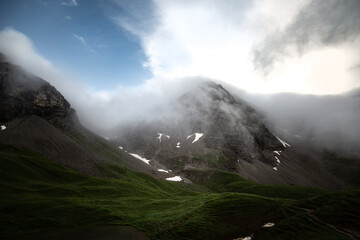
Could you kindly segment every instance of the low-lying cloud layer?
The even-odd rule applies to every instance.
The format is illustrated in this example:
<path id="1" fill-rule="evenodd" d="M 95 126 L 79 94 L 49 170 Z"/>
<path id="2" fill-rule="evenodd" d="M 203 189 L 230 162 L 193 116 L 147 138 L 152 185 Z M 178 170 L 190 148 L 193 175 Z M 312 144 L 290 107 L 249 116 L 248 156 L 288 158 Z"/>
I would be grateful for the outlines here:
<path id="1" fill-rule="evenodd" d="M 245 99 L 253 105 L 259 112 L 263 112 L 267 119 L 267 124 L 278 134 L 285 137 L 287 141 L 294 143 L 304 143 L 315 148 L 325 148 L 331 151 L 338 151 L 345 155 L 350 156 L 355 155 L 360 157 L 360 125 L 358 124 L 360 121 L 360 87 L 346 94 L 336 95 L 328 95 L 324 96 L 291 94 L 287 93 L 271 95 L 251 94 L 235 91 L 234 93 Z"/>
<path id="2" fill-rule="evenodd" d="M 38 54 L 31 40 L 22 33 L 10 28 L 8 28 L 0 32 L 0 52 L 4 54 L 12 64 L 18 65 L 31 74 L 38 76 L 49 82 L 59 90 L 78 112 L 83 123 L 92 128 L 109 129 L 121 123 L 130 121 L 137 118 L 150 117 L 152 109 L 159 105 L 166 104 L 176 98 L 193 85 L 192 81 L 157 78 L 151 79 L 141 85 L 127 88 L 120 86 L 112 91 L 96 91 L 80 81 L 74 76 L 68 73 L 65 73 L 56 68 L 49 60 Z"/>

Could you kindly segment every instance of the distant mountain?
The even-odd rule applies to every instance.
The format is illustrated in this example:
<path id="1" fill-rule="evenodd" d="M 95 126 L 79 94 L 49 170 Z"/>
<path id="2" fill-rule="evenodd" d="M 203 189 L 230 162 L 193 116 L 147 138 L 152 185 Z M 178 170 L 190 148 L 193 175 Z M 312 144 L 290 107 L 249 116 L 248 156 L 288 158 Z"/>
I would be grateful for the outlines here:
<path id="1" fill-rule="evenodd" d="M 168 106 L 160 106 L 154 111 L 152 116 L 127 125 L 120 126 L 116 132 L 117 138 L 110 140 L 115 144 L 130 152 L 134 152 L 150 161 L 151 165 L 162 167 L 180 175 L 183 179 L 198 180 L 198 171 L 208 171 L 212 169 L 218 169 L 239 174 L 247 179 L 266 184 L 288 184 L 305 185 L 329 188 L 342 188 L 345 184 L 342 180 L 330 173 L 323 163 L 321 154 L 303 147 L 299 148 L 286 142 L 286 139 L 281 139 L 265 125 L 264 117 L 244 100 L 231 94 L 220 85 L 212 82 L 202 82 L 195 88 L 185 93 L 178 99 Z"/>

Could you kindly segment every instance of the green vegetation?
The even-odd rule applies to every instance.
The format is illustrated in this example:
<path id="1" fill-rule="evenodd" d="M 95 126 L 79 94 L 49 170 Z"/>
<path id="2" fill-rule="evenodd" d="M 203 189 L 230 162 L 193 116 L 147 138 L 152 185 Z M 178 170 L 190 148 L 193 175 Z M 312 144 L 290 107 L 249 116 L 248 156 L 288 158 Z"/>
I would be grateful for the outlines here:
<path id="1" fill-rule="evenodd" d="M 353 186 L 360 187 L 360 158 L 355 156 L 351 157 L 351 158 L 327 151 L 326 151 L 322 154 L 324 154 L 324 161 L 326 168 L 330 170 L 333 174 L 346 182 L 350 183 Z"/>
<path id="2" fill-rule="evenodd" d="M 318 218 L 340 227 L 350 229 L 359 229 L 359 203 L 360 191 L 350 190 L 336 193 L 312 188 L 291 186 L 266 186 L 250 182 L 237 175 L 220 171 L 212 171 L 196 172 L 197 176 L 201 176 L 197 184 L 176 183 L 155 179 L 145 174 L 139 173 L 114 165 L 102 166 L 103 170 L 111 173 L 115 178 L 98 178 L 84 175 L 58 164 L 31 150 L 4 145 L 0 145 L 0 238 L 48 229 L 56 229 L 89 225 L 104 225 L 108 224 L 131 225 L 145 232 L 153 239 L 232 239 L 253 234 L 256 239 L 349 239 L 345 235 L 311 217 L 305 209 L 311 209 Z M 262 228 L 263 224 L 269 222 L 277 223 L 273 228 Z M 346 223 L 341 225 L 342 220 Z"/>
<path id="3" fill-rule="evenodd" d="M 228 160 L 227 159 L 225 156 L 221 155 L 218 156 L 210 153 L 206 153 L 208 154 L 197 155 L 193 156 L 193 161 L 199 163 L 199 164 L 204 163 L 209 166 L 215 168 L 223 165 L 227 163 Z"/>
<path id="4" fill-rule="evenodd" d="M 64 134 L 72 139 L 80 145 L 91 152 L 92 152 L 100 156 L 104 156 L 116 162 L 118 162 L 123 166 L 128 166 L 127 162 L 122 159 L 121 160 L 118 156 L 119 153 L 115 154 L 115 150 L 113 146 L 107 143 L 105 140 L 91 132 L 81 126 L 79 126 L 77 130 L 66 131 L 62 131 Z"/>
<path id="5" fill-rule="evenodd" d="M 329 192 L 326 190 L 313 188 L 309 187 L 295 186 L 282 185 L 268 186 L 259 184 L 249 181 L 234 173 L 230 173 L 214 169 L 210 171 L 192 170 L 188 170 L 188 173 L 191 172 L 191 175 L 197 176 L 197 182 L 211 191 L 221 193 L 226 192 L 249 193 L 267 197 L 285 199 L 296 199 L 298 200 L 316 196 Z"/>

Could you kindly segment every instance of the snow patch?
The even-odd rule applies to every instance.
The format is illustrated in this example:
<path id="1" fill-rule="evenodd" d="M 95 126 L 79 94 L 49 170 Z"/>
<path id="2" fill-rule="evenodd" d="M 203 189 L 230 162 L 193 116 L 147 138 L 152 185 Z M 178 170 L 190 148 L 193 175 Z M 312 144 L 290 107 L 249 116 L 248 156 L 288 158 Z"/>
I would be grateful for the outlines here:
<path id="1" fill-rule="evenodd" d="M 166 178 L 166 180 L 171 181 L 182 181 L 183 180 L 180 176 L 176 176 L 174 177 Z"/>
<path id="2" fill-rule="evenodd" d="M 270 222 L 265 224 L 261 227 L 270 228 L 268 227 L 272 227 L 276 224 L 274 223 L 272 223 Z"/>
<path id="3" fill-rule="evenodd" d="M 273 167 L 273 170 L 278 171 L 277 167 Z"/>
<path id="4" fill-rule="evenodd" d="M 192 134 L 188 136 L 187 135 L 187 139 L 188 139 L 194 135 L 195 135 L 195 138 L 192 143 L 194 143 L 200 139 L 204 134 L 202 133 L 196 133 Z"/>
<path id="5" fill-rule="evenodd" d="M 164 172 L 169 173 L 169 171 L 162 169 L 158 169 L 159 172 Z"/>
<path id="6" fill-rule="evenodd" d="M 162 140 L 162 136 L 164 136 L 168 138 L 169 140 L 170 136 L 162 133 L 157 133 L 158 135 L 158 137 L 157 137 L 159 140 L 160 143 Z"/>
<path id="7" fill-rule="evenodd" d="M 5 130 L 6 128 L 5 124 L 4 126 L 3 124 L 1 127 L 1 130 Z"/>
<path id="8" fill-rule="evenodd" d="M 108 137 L 103 137 L 104 139 L 108 140 L 112 139 Z"/>
<path id="9" fill-rule="evenodd" d="M 291 147 L 290 144 L 287 143 L 279 138 L 280 137 L 275 136 L 282 144 L 286 149 L 287 146 Z"/>
<path id="10" fill-rule="evenodd" d="M 278 164 L 279 163 L 280 164 L 281 163 L 278 157 L 276 155 L 275 158 Z"/>
<path id="11" fill-rule="evenodd" d="M 176 146 L 176 148 L 180 148 L 180 142 L 178 142 Z"/>
<path id="12" fill-rule="evenodd" d="M 243 238 L 237 238 L 232 240 L 252 240 L 252 236 L 247 236 Z"/>
<path id="13" fill-rule="evenodd" d="M 150 160 L 146 160 L 148 159 L 142 157 L 137 154 L 131 153 L 129 153 L 129 154 L 138 159 L 146 163 L 146 164 L 151 165 L 149 164 Z"/>
<path id="14" fill-rule="evenodd" d="M 281 151 L 275 151 L 273 152 L 280 156 Z"/>
<path id="15" fill-rule="evenodd" d="M 123 150 L 123 147 L 121 146 L 117 147 L 122 150 Z"/>

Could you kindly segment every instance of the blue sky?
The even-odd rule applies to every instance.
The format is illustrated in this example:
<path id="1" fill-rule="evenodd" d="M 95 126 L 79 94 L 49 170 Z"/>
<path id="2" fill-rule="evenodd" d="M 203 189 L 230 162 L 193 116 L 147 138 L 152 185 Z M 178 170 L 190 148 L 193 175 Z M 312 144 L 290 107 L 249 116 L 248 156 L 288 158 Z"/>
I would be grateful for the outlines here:
<path id="1" fill-rule="evenodd" d="M 151 72 L 142 66 L 146 59 L 141 47 L 139 39 L 114 23 L 106 12 L 112 7 L 110 1 L 82 0 L 64 0 L 56 1 L 37 0 L 33 1 L 25 0 L 1 0 L 0 5 L 0 29 L 11 27 L 27 36 L 33 43 L 37 52 L 53 63 L 58 69 L 69 72 L 88 85 L 97 90 L 110 90 L 119 85 L 126 86 L 138 85 L 152 76 Z"/>

